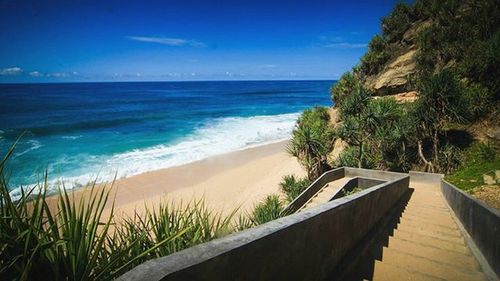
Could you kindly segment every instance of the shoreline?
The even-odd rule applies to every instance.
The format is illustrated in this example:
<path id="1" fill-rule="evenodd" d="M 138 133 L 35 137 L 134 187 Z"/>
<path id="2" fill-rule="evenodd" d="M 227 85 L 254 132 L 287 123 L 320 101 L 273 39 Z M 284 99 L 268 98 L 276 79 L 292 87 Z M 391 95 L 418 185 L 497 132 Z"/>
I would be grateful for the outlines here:
<path id="1" fill-rule="evenodd" d="M 115 217 L 129 216 L 133 215 L 135 211 L 142 212 L 146 206 L 156 206 L 161 202 L 182 206 L 194 201 L 204 200 L 205 205 L 212 211 L 228 214 L 239 207 L 239 212 L 249 212 L 255 204 L 270 194 L 279 193 L 279 183 L 284 175 L 291 174 L 298 176 L 305 176 L 305 172 L 296 160 L 285 151 L 288 140 L 246 148 L 177 166 L 169 167 L 115 180 L 112 186 L 110 194 L 110 200 L 114 200 L 114 209 Z M 70 197 L 77 200 L 89 192 L 85 189 L 78 189 L 70 192 Z M 110 188 L 110 183 L 101 183 L 100 187 Z M 51 198 L 54 204 L 57 195 Z M 111 207 L 107 207 L 108 214 Z"/>

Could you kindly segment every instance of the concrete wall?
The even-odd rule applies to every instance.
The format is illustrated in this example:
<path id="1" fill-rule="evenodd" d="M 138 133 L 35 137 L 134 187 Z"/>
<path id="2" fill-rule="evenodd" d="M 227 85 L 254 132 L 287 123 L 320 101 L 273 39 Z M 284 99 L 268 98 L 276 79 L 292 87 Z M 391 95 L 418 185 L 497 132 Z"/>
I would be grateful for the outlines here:
<path id="1" fill-rule="evenodd" d="M 444 176 L 443 174 L 414 171 L 410 171 L 409 173 L 411 182 L 415 182 L 433 184 L 440 184 L 440 183 Z"/>
<path id="2" fill-rule="evenodd" d="M 383 183 L 387 181 L 384 181 L 371 178 L 365 178 L 355 177 L 344 184 L 344 186 L 338 191 L 334 194 L 330 200 L 333 200 L 338 199 L 344 196 L 345 192 L 350 192 L 356 187 L 358 187 L 362 189 L 366 189 Z"/>
<path id="3" fill-rule="evenodd" d="M 145 262 L 122 276 L 118 280 L 265 280 L 320 280 L 325 278 L 343 258 L 399 200 L 408 191 L 409 177 L 400 173 L 400 177 L 391 182 L 384 183 L 357 193 L 271 222 L 175 253 L 169 256 Z"/>
<path id="4" fill-rule="evenodd" d="M 489 207 L 447 182 L 443 180 L 441 186 L 443 194 L 449 205 L 487 261 L 490 266 L 497 275 L 500 276 L 500 211 L 494 209 Z"/>
<path id="5" fill-rule="evenodd" d="M 407 175 L 406 174 L 394 172 L 375 170 L 367 169 L 353 168 L 349 167 L 344 167 L 345 175 L 347 177 L 356 177 L 369 178 L 381 180 L 393 180 L 398 179 L 405 175 Z"/>
<path id="6" fill-rule="evenodd" d="M 326 184 L 330 182 L 345 177 L 344 168 L 338 168 L 326 172 L 317 179 L 296 198 L 285 207 L 282 213 L 285 214 L 291 214 L 297 211 L 301 207 L 311 198 Z"/>

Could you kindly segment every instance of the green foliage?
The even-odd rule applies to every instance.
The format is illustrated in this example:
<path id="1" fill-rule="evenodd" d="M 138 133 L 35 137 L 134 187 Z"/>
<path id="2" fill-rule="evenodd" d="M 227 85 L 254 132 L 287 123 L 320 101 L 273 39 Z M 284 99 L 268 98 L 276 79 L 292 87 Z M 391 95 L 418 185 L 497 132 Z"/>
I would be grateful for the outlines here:
<path id="1" fill-rule="evenodd" d="M 359 80 L 353 73 L 353 72 L 345 72 L 341 77 L 332 87 L 330 91 L 331 93 L 331 97 L 334 104 L 338 105 L 342 103 L 342 99 L 353 91 L 354 91 L 355 88 L 359 86 Z"/>
<path id="2" fill-rule="evenodd" d="M 320 176 L 328 167 L 326 160 L 328 153 L 331 152 L 332 148 L 333 131 L 329 124 L 329 118 L 328 109 L 323 107 L 314 107 L 316 108 L 305 110 L 299 119 L 298 119 L 296 128 L 292 131 L 292 138 L 287 149 L 290 154 L 298 158 L 299 161 L 308 173 L 308 179 L 313 180 Z"/>
<path id="3" fill-rule="evenodd" d="M 382 37 L 376 34 L 372 39 L 369 44 L 369 49 L 367 53 L 361 58 L 361 71 L 368 75 L 374 74 L 381 70 L 387 61 L 390 59 L 391 55 L 388 48 L 386 40 Z"/>
<path id="4" fill-rule="evenodd" d="M 473 145 L 463 154 L 462 165 L 450 175 L 445 178 L 447 180 L 456 186 L 466 191 L 469 191 L 484 184 L 482 175 L 500 169 L 500 158 L 497 151 L 490 145 L 482 143 L 477 143 Z"/>
<path id="5" fill-rule="evenodd" d="M 286 200 L 287 200 L 289 204 L 291 202 L 303 192 L 311 183 L 310 179 L 305 178 L 299 179 L 297 178 L 293 175 L 285 175 L 280 183 L 280 187 L 282 191 L 286 196 Z"/>
<path id="6" fill-rule="evenodd" d="M 343 195 L 341 196 L 348 196 L 354 194 L 363 190 L 362 188 L 356 186 L 356 188 L 355 186 L 352 190 L 348 191 L 344 191 L 346 190 L 342 189 L 342 193 Z"/>
<path id="7" fill-rule="evenodd" d="M 417 64 L 420 71 L 424 73 L 431 73 L 447 68 L 460 78 L 465 78 L 472 83 L 479 83 L 488 89 L 498 101 L 499 95 L 499 82 L 498 78 L 500 73 L 499 59 L 500 55 L 500 17 L 500 6 L 496 0 L 488 0 L 478 1 L 474 0 L 456 1 L 442 1 L 434 0 L 424 5 L 417 1 L 414 10 L 423 9 L 422 13 L 428 15 L 430 19 L 428 26 L 419 33 L 417 44 L 418 51 L 417 58 Z"/>
<path id="8" fill-rule="evenodd" d="M 251 220 L 255 225 L 259 225 L 276 219 L 281 217 L 281 213 L 283 209 L 283 204 L 278 195 L 269 195 L 263 201 L 256 205 L 251 216 Z"/>
<path id="9" fill-rule="evenodd" d="M 114 220 L 113 206 L 109 199 L 109 189 L 105 187 L 96 187 L 95 183 L 87 191 L 86 195 L 77 200 L 70 196 L 63 188 L 57 199 L 57 206 L 49 206 L 50 201 L 47 195 L 47 176 L 43 183 L 26 193 L 22 193 L 20 198 L 15 201 L 10 196 L 4 169 L 6 161 L 12 154 L 12 148 L 0 163 L 0 275 L 2 280 L 31 280 L 40 278 L 46 280 L 110 280 L 119 276 L 136 265 L 152 258 L 163 256 L 226 234 L 232 231 L 229 223 L 233 215 L 225 216 L 213 213 L 207 209 L 201 201 L 183 208 L 174 208 L 169 205 L 161 205 L 157 208 L 146 210 L 145 214 L 136 213 L 134 217 L 118 222 Z M 105 216 L 103 211 L 110 204 L 110 214 Z"/>
<path id="10" fill-rule="evenodd" d="M 461 94 L 461 98 L 463 99 L 463 103 L 465 114 L 464 118 L 471 122 L 479 119 L 484 116 L 492 110 L 492 104 L 494 104 L 494 100 L 490 91 L 485 87 L 480 84 L 473 83 L 463 87 Z"/>
<path id="11" fill-rule="evenodd" d="M 396 4 L 391 13 L 387 16 L 382 18 L 382 32 L 389 42 L 393 42 L 401 39 L 403 35 L 408 29 L 412 23 L 414 19 L 413 11 L 412 6 L 401 2 Z"/>

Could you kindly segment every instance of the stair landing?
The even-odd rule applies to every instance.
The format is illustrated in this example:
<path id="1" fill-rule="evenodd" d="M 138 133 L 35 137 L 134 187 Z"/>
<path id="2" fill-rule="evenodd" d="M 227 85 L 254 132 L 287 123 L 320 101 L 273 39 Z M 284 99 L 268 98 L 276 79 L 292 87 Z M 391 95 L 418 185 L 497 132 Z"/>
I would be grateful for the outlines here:
<path id="1" fill-rule="evenodd" d="M 401 217 L 398 225 L 393 234 L 389 239 L 388 246 L 383 248 L 382 259 L 375 262 L 373 280 L 450 280 L 461 281 L 488 280 L 467 245 L 452 216 L 451 212 L 441 192 L 439 184 L 416 183 L 412 182 L 410 186 L 414 191 Z"/>

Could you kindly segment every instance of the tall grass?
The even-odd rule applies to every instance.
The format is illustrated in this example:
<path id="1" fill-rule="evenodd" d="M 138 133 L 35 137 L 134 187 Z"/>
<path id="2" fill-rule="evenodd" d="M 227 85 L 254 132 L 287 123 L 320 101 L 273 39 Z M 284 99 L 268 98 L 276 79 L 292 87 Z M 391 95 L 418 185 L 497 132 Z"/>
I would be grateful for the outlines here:
<path id="1" fill-rule="evenodd" d="M 149 259 L 164 256 L 186 248 L 224 235 L 234 230 L 230 223 L 235 212 L 226 216 L 210 211 L 201 200 L 183 207 L 174 207 L 170 204 L 162 204 L 155 208 L 146 208 L 145 213 L 136 213 L 131 217 L 116 222 L 114 215 L 114 205 L 109 196 L 110 188 L 97 187 L 95 181 L 88 189 L 88 194 L 77 200 L 71 196 L 62 188 L 57 199 L 57 206 L 49 206 L 47 193 L 48 187 L 46 174 L 44 182 L 21 194 L 20 199 L 14 200 L 9 193 L 9 184 L 5 176 L 5 165 L 13 150 L 12 147 L 0 164 L 0 280 L 109 280 L 117 277 L 136 265 Z M 105 209 L 109 207 L 109 215 L 104 215 Z"/>

